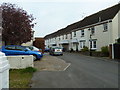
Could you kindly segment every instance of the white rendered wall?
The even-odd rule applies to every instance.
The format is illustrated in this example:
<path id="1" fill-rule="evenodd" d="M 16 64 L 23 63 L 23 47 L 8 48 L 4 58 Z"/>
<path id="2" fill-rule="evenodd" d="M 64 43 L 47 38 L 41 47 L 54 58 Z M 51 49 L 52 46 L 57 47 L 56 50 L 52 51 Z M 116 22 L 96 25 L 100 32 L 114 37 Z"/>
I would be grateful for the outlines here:
<path id="1" fill-rule="evenodd" d="M 34 67 L 33 60 L 33 56 L 31 55 L 26 55 L 22 56 L 7 56 L 8 62 L 9 60 L 10 68 L 13 69 L 20 69 L 30 67 Z"/>
<path id="2" fill-rule="evenodd" d="M 120 25 L 118 25 L 118 21 L 120 17 L 120 14 L 119 16 L 120 12 L 119 10 L 119 15 L 118 13 L 113 19 L 112 22 L 112 43 L 115 43 L 117 41 L 115 40 L 119 38 L 118 35 L 118 27 L 120 27 Z M 120 32 L 120 31 L 119 30 L 119 32 Z"/>

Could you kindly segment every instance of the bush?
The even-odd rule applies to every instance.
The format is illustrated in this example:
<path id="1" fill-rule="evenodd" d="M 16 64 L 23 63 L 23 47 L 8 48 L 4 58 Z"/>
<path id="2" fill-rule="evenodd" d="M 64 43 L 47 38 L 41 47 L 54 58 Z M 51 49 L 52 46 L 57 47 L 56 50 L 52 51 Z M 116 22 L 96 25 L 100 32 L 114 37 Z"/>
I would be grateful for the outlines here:
<path id="1" fill-rule="evenodd" d="M 117 38 L 117 43 L 120 43 L 120 37 L 118 40 Z"/>
<path id="2" fill-rule="evenodd" d="M 84 46 L 83 49 L 81 49 L 82 52 L 89 51 L 88 47 L 86 46 Z"/>
<path id="3" fill-rule="evenodd" d="M 108 56 L 109 54 L 108 46 L 103 46 L 102 48 L 101 46 L 101 51 L 104 55 Z"/>

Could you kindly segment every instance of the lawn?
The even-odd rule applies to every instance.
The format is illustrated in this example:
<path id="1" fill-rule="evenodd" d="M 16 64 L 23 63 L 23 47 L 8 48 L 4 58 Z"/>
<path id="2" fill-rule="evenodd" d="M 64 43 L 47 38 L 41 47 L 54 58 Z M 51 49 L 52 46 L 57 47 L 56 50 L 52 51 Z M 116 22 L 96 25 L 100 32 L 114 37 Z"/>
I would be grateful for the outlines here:
<path id="1" fill-rule="evenodd" d="M 10 70 L 10 88 L 30 88 L 29 84 L 31 83 L 31 79 L 33 75 L 33 73 L 37 70 L 35 68 L 29 67 L 25 69 L 14 70 L 16 69 L 14 69 Z"/>

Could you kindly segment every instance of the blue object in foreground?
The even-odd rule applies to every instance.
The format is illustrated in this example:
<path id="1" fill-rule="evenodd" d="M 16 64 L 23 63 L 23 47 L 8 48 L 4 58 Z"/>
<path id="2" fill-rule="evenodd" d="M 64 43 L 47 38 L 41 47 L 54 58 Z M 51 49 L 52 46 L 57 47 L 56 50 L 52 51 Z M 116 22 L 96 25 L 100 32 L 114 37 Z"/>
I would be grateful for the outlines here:
<path id="1" fill-rule="evenodd" d="M 14 45 L 5 45 L 7 46 L 2 46 L 1 52 L 2 50 L 3 54 L 4 52 L 6 56 L 10 56 L 11 54 L 11 56 L 16 55 L 33 55 L 33 59 L 36 60 L 37 59 L 41 59 L 43 55 L 41 52 L 33 51 L 32 51 L 24 46 Z"/>

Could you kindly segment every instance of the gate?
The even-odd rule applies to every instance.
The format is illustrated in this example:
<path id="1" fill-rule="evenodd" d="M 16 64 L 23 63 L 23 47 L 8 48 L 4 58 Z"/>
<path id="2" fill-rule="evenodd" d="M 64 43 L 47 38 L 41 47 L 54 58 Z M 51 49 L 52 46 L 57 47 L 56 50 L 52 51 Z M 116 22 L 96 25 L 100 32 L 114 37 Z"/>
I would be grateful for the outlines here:
<path id="1" fill-rule="evenodd" d="M 110 44 L 109 47 L 109 58 L 112 59 L 112 44 Z"/>
<path id="2" fill-rule="evenodd" d="M 120 59 L 120 44 L 115 44 L 113 45 L 114 47 L 114 59 Z"/>

